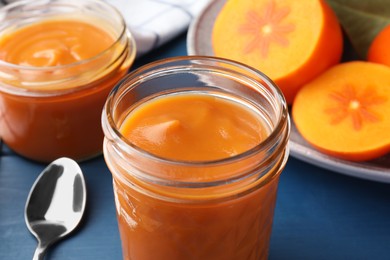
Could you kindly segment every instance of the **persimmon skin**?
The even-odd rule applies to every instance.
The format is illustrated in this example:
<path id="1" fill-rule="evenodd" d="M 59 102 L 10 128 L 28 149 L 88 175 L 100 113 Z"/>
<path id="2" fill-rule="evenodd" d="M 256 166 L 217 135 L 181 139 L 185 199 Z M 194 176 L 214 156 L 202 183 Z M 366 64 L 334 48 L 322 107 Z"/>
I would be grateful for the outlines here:
<path id="1" fill-rule="evenodd" d="M 327 150 L 323 149 L 320 147 L 313 145 L 319 151 L 325 154 L 327 154 L 333 157 L 348 161 L 357 162 L 361 162 L 368 161 L 376 159 L 385 155 L 389 152 L 390 148 L 390 144 L 389 146 L 384 146 L 379 149 L 370 151 L 370 153 L 353 154 L 347 153 L 334 152 Z"/>
<path id="2" fill-rule="evenodd" d="M 383 64 L 389 66 L 390 66 L 390 47 L 389 49 L 390 43 L 390 25 L 388 25 L 381 31 L 378 34 L 374 39 L 371 44 L 369 48 L 367 56 L 367 60 L 373 62 Z"/>
<path id="3" fill-rule="evenodd" d="M 328 70 L 301 88 L 295 99 L 292 108 L 292 117 L 298 131 L 306 141 L 322 153 L 341 159 L 352 161 L 366 161 L 378 158 L 390 152 L 390 105 L 390 68 L 381 64 L 359 61 L 353 61 L 337 65 Z"/>
<path id="4" fill-rule="evenodd" d="M 341 60 L 343 48 L 343 37 L 341 27 L 337 17 L 325 0 L 315 0 L 319 5 L 321 10 L 318 15 L 318 19 L 322 19 L 318 27 L 319 33 L 318 38 L 310 44 L 310 48 L 302 47 L 300 51 L 304 48 L 304 52 L 309 54 L 291 66 L 289 70 L 278 75 L 273 75 L 278 68 L 270 68 L 260 61 L 249 61 L 248 58 L 238 55 L 235 43 L 240 36 L 238 33 L 233 34 L 222 29 L 225 27 L 233 27 L 242 21 L 226 15 L 222 18 L 218 17 L 214 26 L 212 41 L 215 55 L 230 59 L 234 59 L 253 67 L 261 71 L 270 77 L 279 87 L 282 91 L 288 104 L 292 104 L 296 94 L 301 87 L 332 66 L 338 64 Z M 286 61 L 292 61 L 291 53 L 281 48 L 279 52 L 283 54 L 282 58 L 278 58 L 281 67 L 286 67 Z M 301 36 L 302 30 L 312 31 L 311 25 L 306 25 L 303 30 L 301 27 L 296 33 Z M 289 1 L 274 1 L 276 3 L 280 3 L 282 7 L 288 7 Z M 229 8 L 234 9 L 232 4 L 241 5 L 243 1 L 231 1 Z M 261 2 L 268 3 L 273 1 L 268 0 L 262 0 Z M 298 19 L 302 20 L 302 17 L 295 16 L 294 19 Z M 227 4 L 221 12 L 228 9 Z M 305 5 L 304 0 L 300 4 Z M 284 25 L 290 25 L 287 21 Z M 301 38 L 300 41 L 306 41 Z M 253 53 L 254 56 L 259 54 Z M 252 0 L 255 2 L 260 0 Z"/>

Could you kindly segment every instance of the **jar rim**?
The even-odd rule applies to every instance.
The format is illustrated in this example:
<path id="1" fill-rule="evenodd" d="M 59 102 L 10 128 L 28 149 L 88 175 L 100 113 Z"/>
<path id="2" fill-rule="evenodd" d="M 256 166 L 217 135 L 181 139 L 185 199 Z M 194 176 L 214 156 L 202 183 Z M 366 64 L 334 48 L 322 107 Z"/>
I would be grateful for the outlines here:
<path id="1" fill-rule="evenodd" d="M 286 101 L 281 91 L 277 86 L 270 78 L 260 71 L 245 64 L 224 58 L 208 56 L 178 56 L 155 61 L 142 66 L 126 75 L 111 91 L 107 99 L 103 110 L 102 119 L 103 129 L 111 136 L 118 146 L 124 149 L 130 148 L 138 154 L 157 161 L 174 165 L 208 166 L 226 164 L 247 158 L 254 154 L 269 148 L 279 135 L 286 131 L 286 135 L 282 141 L 282 149 L 287 145 L 290 129 L 290 121 L 288 115 L 288 109 Z M 112 115 L 115 103 L 114 99 L 118 92 L 123 88 L 131 89 L 126 84 L 143 74 L 146 70 L 156 68 L 161 65 L 165 65 L 170 63 L 182 61 L 197 61 L 202 61 L 219 62 L 237 67 L 254 74 L 258 76 L 269 86 L 275 91 L 275 95 L 280 105 L 278 119 L 271 132 L 264 140 L 252 148 L 236 155 L 214 160 L 194 161 L 176 160 L 159 156 L 149 152 L 135 145 L 126 138 L 122 134 L 117 127 Z M 247 77 L 245 74 L 241 73 L 240 76 Z M 165 67 L 159 69 L 163 70 L 167 68 Z M 156 72 L 152 70 L 151 73 Z M 236 70 L 235 73 L 239 74 Z"/>

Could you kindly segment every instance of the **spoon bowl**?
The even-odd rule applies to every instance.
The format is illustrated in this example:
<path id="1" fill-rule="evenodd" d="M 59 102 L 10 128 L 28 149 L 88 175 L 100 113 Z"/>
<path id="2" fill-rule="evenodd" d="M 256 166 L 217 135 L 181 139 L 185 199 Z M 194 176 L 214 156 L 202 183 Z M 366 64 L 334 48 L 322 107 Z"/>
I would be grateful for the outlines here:
<path id="1" fill-rule="evenodd" d="M 32 187 L 27 200 L 25 208 L 25 221 L 28 228 L 38 241 L 38 245 L 35 251 L 33 259 L 43 259 L 46 251 L 49 246 L 70 233 L 79 225 L 85 210 L 86 200 L 86 187 L 84 177 L 78 164 L 71 159 L 63 157 L 54 161 L 46 167 L 38 177 Z"/>

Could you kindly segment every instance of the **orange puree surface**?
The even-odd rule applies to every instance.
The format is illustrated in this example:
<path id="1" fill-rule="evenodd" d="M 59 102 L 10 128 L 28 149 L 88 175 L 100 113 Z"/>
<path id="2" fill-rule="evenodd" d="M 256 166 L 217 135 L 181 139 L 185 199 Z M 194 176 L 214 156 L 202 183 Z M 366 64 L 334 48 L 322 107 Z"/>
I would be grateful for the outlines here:
<path id="1" fill-rule="evenodd" d="M 68 64 L 93 57 L 108 48 L 114 41 L 113 37 L 103 30 L 89 23 L 78 20 L 72 20 L 49 20 L 33 24 L 11 32 L 0 37 L 0 59 L 15 64 L 27 66 L 56 66 Z"/>
<path id="2" fill-rule="evenodd" d="M 187 94 L 185 95 L 173 95 L 149 101 L 133 110 L 122 125 L 121 130 L 122 134 L 133 143 L 143 149 L 158 156 L 172 159 L 190 161 L 200 161 L 215 160 L 234 156 L 252 148 L 261 142 L 268 135 L 258 116 L 245 106 L 216 96 L 195 94 Z"/>

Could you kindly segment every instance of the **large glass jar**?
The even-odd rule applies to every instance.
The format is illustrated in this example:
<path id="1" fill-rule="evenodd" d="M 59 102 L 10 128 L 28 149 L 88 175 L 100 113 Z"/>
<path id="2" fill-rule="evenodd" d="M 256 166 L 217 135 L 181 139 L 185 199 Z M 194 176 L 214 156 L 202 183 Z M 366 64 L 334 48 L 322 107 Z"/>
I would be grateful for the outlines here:
<path id="1" fill-rule="evenodd" d="M 114 193 L 124 258 L 141 260 L 158 259 L 180 260 L 185 259 L 233 259 L 238 260 L 263 259 L 267 257 L 279 177 L 288 157 L 288 139 L 290 128 L 286 102 L 279 89 L 262 73 L 239 63 L 217 58 L 192 56 L 173 58 L 155 62 L 145 66 L 129 74 L 110 94 L 102 114 L 102 123 L 105 136 L 103 152 L 107 164 L 113 176 Z M 137 146 L 121 133 L 121 127 L 125 119 L 131 116 L 131 112 L 139 106 L 155 98 L 173 94 L 184 94 L 188 92 L 223 97 L 246 104 L 259 116 L 268 130 L 268 135 L 263 141 L 248 151 L 226 158 L 208 161 L 183 161 L 169 159 L 154 155 Z"/>
<path id="2" fill-rule="evenodd" d="M 108 94 L 113 87 L 127 72 L 135 57 L 135 44 L 120 13 L 106 2 L 97 0 L 85 0 L 81 1 L 71 0 L 40 0 L 36 1 L 17 1 L 0 9 L 0 38 L 5 37 L 14 31 L 43 21 L 67 19 L 86 22 L 103 30 L 113 37 L 113 42 L 110 46 L 92 57 L 68 64 L 56 66 L 35 66 L 15 64 L 0 60 L 0 137 L 14 152 L 31 159 L 41 161 L 51 161 L 59 157 L 66 156 L 78 160 L 86 159 L 101 153 L 103 136 L 100 121 L 101 111 Z M 92 41 L 96 42 L 102 40 L 98 38 Z"/>

